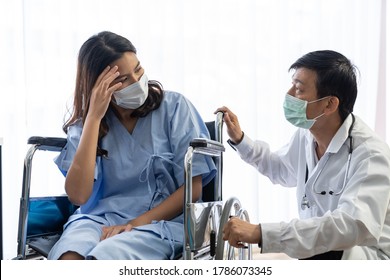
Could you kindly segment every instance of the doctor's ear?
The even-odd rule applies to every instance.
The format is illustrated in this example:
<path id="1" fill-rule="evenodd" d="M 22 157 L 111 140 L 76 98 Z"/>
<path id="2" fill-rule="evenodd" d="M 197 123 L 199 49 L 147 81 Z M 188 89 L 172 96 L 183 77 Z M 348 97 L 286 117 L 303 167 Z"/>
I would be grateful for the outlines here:
<path id="1" fill-rule="evenodd" d="M 328 103 L 327 106 L 325 110 L 329 113 L 332 113 L 338 110 L 339 105 L 339 101 L 338 97 L 334 96 L 332 96 L 328 99 Z"/>

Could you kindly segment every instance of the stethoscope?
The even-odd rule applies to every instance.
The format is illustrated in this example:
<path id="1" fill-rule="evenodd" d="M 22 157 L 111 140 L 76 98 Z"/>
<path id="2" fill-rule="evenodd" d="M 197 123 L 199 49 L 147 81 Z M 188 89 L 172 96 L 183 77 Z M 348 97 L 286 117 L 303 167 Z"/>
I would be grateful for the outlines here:
<path id="1" fill-rule="evenodd" d="M 355 123 L 355 116 L 351 113 L 352 118 L 352 122 L 350 127 L 348 131 L 349 146 L 347 162 L 346 171 L 343 182 L 342 188 L 337 192 L 335 192 L 331 190 L 327 192 L 324 190 L 321 191 L 317 190 L 315 186 L 318 179 L 326 165 L 327 161 L 328 161 L 330 156 L 328 156 L 324 165 L 315 178 L 313 183 L 311 187 L 313 193 L 320 195 L 324 195 L 328 194 L 333 196 L 337 196 L 341 194 L 344 190 L 346 185 L 346 179 L 347 181 L 350 166 L 351 158 L 353 150 L 353 138 L 351 134 Z M 303 211 L 306 207 L 310 209 L 310 204 L 305 193 L 302 199 L 301 204 L 301 208 Z M 305 182 L 306 184 L 308 177 L 308 168 L 306 164 L 306 169 Z"/>

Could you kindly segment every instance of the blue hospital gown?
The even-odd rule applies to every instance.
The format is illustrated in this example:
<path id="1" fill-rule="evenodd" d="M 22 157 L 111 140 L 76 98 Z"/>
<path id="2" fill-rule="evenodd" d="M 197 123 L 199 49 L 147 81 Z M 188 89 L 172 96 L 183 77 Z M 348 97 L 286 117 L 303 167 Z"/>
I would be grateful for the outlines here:
<path id="1" fill-rule="evenodd" d="M 107 226 L 124 224 L 159 204 L 184 184 L 185 177 L 184 166 L 184 157 L 190 141 L 194 138 L 209 138 L 209 134 L 204 122 L 195 108 L 185 97 L 178 93 L 166 91 L 161 106 L 144 117 L 139 119 L 131 135 L 111 110 L 107 112 L 106 116 L 109 132 L 101 141 L 101 147 L 108 151 L 108 157 L 97 157 L 95 172 L 95 180 L 93 192 L 89 200 L 72 215 L 64 226 L 64 232 L 61 238 L 50 252 L 48 259 L 58 259 L 65 251 L 74 251 L 86 257 L 90 256 L 99 259 L 122 259 L 135 258 L 144 259 L 173 258 L 176 253 L 182 250 L 183 238 L 183 214 L 169 221 L 155 221 L 150 224 L 138 227 L 129 232 L 125 232 L 99 242 L 102 226 Z M 68 144 L 54 161 L 65 175 L 69 168 L 76 151 L 81 135 L 82 127 L 80 121 L 68 129 Z M 193 160 L 193 176 L 202 175 L 202 182 L 205 186 L 215 175 L 215 166 L 211 158 L 196 153 Z M 147 246 L 165 246 L 168 250 L 165 255 L 152 256 Z M 134 257 L 130 252 L 137 251 Z M 164 249 L 155 249 L 159 251 Z"/>

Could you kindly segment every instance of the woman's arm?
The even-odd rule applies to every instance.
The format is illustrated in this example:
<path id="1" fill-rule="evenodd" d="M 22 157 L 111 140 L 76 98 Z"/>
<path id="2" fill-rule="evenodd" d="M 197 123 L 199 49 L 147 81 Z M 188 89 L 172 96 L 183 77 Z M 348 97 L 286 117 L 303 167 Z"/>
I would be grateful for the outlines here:
<path id="1" fill-rule="evenodd" d="M 170 220 L 177 216 L 183 212 L 184 198 L 184 184 L 176 191 L 160 204 L 156 207 L 146 212 L 142 215 L 130 222 L 134 226 L 138 226 L 151 223 L 152 220 Z M 193 202 L 195 202 L 201 197 L 202 189 L 202 176 L 200 175 L 193 178 L 192 192 Z"/>
<path id="2" fill-rule="evenodd" d="M 68 171 L 65 182 L 65 189 L 71 202 L 77 205 L 81 205 L 86 203 L 92 192 L 94 179 L 94 173 L 96 161 L 96 152 L 98 140 L 98 136 L 100 123 L 108 108 L 113 92 L 121 86 L 121 83 L 111 84 L 119 74 L 117 71 L 118 67 L 116 66 L 112 68 L 107 67 L 99 76 L 92 91 L 89 105 L 89 109 L 83 128 L 79 145 L 77 149 L 72 163 Z"/>
<path id="3" fill-rule="evenodd" d="M 85 122 L 80 140 L 80 142 L 71 165 L 68 171 L 65 182 L 65 189 L 71 202 L 76 205 L 82 205 L 87 201 L 92 192 L 94 178 L 94 174 L 96 158 L 96 153 L 100 121 L 98 120 L 87 117 Z"/>
<path id="4" fill-rule="evenodd" d="M 183 212 L 184 200 L 184 184 L 176 191 L 160 204 L 154 208 L 146 212 L 132 221 L 125 225 L 112 226 L 108 227 L 104 227 L 101 239 L 105 239 L 120 233 L 124 231 L 130 231 L 134 227 L 149 224 L 154 220 L 170 220 L 177 216 Z M 197 201 L 201 197 L 202 189 L 202 176 L 201 175 L 193 177 L 192 192 L 193 202 Z"/>

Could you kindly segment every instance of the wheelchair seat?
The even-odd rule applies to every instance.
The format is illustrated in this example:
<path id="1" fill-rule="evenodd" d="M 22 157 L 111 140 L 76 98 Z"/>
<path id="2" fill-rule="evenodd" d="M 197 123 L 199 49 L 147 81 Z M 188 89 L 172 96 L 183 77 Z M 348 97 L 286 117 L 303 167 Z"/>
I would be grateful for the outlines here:
<path id="1" fill-rule="evenodd" d="M 63 230 L 63 226 L 67 221 L 69 217 L 73 214 L 77 207 L 71 204 L 67 196 L 63 195 L 64 196 L 38 197 L 34 197 L 30 198 L 28 215 L 27 232 L 28 248 L 34 250 L 29 253 L 35 252 L 46 258 L 51 249 L 60 237 Z"/>

